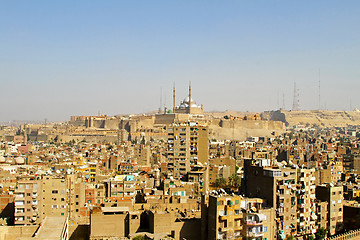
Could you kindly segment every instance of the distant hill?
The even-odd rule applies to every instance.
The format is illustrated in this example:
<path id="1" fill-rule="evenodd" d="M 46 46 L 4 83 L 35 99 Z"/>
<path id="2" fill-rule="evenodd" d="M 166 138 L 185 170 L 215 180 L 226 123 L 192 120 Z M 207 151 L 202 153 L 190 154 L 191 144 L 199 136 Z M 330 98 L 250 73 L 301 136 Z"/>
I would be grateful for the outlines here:
<path id="1" fill-rule="evenodd" d="M 277 111 L 268 111 L 261 114 L 262 119 L 265 120 L 282 121 L 287 125 L 292 126 L 300 124 L 304 124 L 304 125 L 308 124 L 312 125 L 315 124 L 325 126 L 339 126 L 356 125 L 360 125 L 360 110 L 348 111 L 332 111 L 322 110 L 300 111 L 289 111 L 279 110 Z"/>

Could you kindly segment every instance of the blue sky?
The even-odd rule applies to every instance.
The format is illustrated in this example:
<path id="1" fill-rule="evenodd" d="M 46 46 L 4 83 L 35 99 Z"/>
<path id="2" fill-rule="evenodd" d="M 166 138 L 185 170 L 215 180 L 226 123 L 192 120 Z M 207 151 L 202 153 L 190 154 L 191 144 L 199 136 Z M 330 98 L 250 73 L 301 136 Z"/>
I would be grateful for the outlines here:
<path id="1" fill-rule="evenodd" d="M 177 87 L 177 102 L 186 97 L 188 81 L 192 82 L 194 99 L 208 111 L 216 110 L 259 111 L 275 109 L 282 105 L 282 97 L 285 93 L 285 108 L 292 108 L 293 86 L 296 81 L 300 94 L 301 109 L 318 109 L 318 72 L 321 71 L 321 106 L 330 110 L 350 110 L 350 100 L 353 107 L 359 107 L 360 71 L 360 1 L 213 1 L 144 1 L 0 1 L 0 121 L 49 119 L 50 121 L 67 120 L 70 115 L 93 115 L 99 112 L 110 115 L 147 112 L 158 108 L 161 88 L 168 107 L 171 107 L 173 81 Z"/>

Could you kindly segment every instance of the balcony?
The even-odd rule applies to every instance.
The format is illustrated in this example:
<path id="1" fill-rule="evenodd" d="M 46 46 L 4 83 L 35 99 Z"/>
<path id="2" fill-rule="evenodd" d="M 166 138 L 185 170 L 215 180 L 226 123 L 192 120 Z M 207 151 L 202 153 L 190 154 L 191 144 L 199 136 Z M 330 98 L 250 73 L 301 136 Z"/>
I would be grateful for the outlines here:
<path id="1" fill-rule="evenodd" d="M 222 239 L 226 240 L 227 239 L 226 232 L 219 232 L 217 238 L 219 240 L 224 240 Z"/>
<path id="2" fill-rule="evenodd" d="M 15 217 L 23 216 L 26 214 L 22 211 L 17 211 L 14 213 Z"/>
<path id="3" fill-rule="evenodd" d="M 16 189 L 15 190 L 15 194 L 20 193 L 25 193 L 25 189 L 23 188 L 18 188 Z"/>
<path id="4" fill-rule="evenodd" d="M 22 193 L 18 193 L 16 194 L 15 195 L 15 199 L 18 200 L 25 198 L 25 195 Z"/>
<path id="5" fill-rule="evenodd" d="M 20 224 L 24 222 L 24 217 L 17 217 L 19 218 L 15 218 L 15 224 Z"/>
<path id="6" fill-rule="evenodd" d="M 24 206 L 24 201 L 18 201 L 16 200 L 15 202 L 15 206 Z"/>
<path id="7" fill-rule="evenodd" d="M 262 222 L 259 222 L 250 220 L 246 220 L 244 223 L 247 225 L 252 226 L 262 225 Z"/>
<path id="8" fill-rule="evenodd" d="M 248 233 L 247 231 L 247 237 L 262 237 L 264 235 L 263 232 L 253 232 L 249 231 Z"/>

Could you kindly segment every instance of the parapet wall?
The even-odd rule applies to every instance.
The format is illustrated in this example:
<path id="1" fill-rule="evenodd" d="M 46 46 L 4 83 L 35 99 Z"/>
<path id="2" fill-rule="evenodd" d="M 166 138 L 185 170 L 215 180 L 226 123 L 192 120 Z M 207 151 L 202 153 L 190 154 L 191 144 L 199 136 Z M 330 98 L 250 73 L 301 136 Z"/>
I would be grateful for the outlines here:
<path id="1" fill-rule="evenodd" d="M 335 236 L 328 238 L 328 240 L 360 240 L 360 229 L 356 230 L 345 233 Z"/>
<path id="2" fill-rule="evenodd" d="M 29 226 L 0 226 L 0 240 L 8 240 L 25 239 L 27 238 L 31 239 L 34 234 L 39 227 L 38 225 L 33 225 Z"/>

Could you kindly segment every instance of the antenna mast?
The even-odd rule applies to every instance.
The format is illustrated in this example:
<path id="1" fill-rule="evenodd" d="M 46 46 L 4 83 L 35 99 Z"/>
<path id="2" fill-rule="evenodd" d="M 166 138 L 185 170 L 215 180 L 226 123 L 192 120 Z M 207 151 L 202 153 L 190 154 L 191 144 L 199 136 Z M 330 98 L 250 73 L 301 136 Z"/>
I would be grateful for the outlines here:
<path id="1" fill-rule="evenodd" d="M 321 110 L 321 82 L 320 73 L 320 69 L 319 67 L 318 80 L 318 92 L 319 90 L 318 97 L 318 105 L 319 103 L 318 109 Z"/>
<path id="2" fill-rule="evenodd" d="M 173 88 L 173 113 L 175 113 L 175 107 L 176 103 L 175 96 L 175 83 L 174 81 Z"/>
<path id="3" fill-rule="evenodd" d="M 300 110 L 299 97 L 299 89 L 296 88 L 296 82 L 294 82 L 294 90 L 293 105 L 292 110 L 294 111 L 298 111 Z"/>
<path id="4" fill-rule="evenodd" d="M 285 110 L 285 93 L 283 93 L 283 104 L 282 109 Z"/>
<path id="5" fill-rule="evenodd" d="M 159 113 L 161 113 L 162 103 L 162 87 L 160 87 L 160 100 Z"/>

